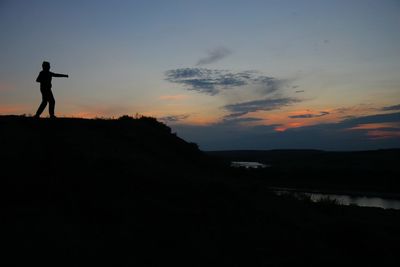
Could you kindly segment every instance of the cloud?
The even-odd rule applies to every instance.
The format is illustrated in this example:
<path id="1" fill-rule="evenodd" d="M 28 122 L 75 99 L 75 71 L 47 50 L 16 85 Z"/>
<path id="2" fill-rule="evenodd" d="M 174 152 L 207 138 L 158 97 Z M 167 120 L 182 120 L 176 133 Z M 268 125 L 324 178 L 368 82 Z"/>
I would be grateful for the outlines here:
<path id="1" fill-rule="evenodd" d="M 352 139 L 351 135 L 355 137 L 353 141 L 359 143 L 366 142 L 372 138 L 377 139 L 377 132 L 382 133 L 382 139 L 389 139 L 398 137 L 400 129 L 400 112 L 397 113 L 369 115 L 346 119 L 335 123 L 325 123 L 302 127 L 294 129 L 289 129 L 286 131 L 298 132 L 296 131 L 304 132 L 306 131 L 310 133 L 317 132 L 322 133 L 327 137 L 331 136 L 334 139 L 336 135 L 344 140 L 348 137 L 348 141 Z M 396 142 L 392 142 L 393 146 L 392 147 L 400 146 L 400 139 Z"/>
<path id="2" fill-rule="evenodd" d="M 356 114 L 360 115 L 360 113 L 368 114 L 369 113 L 378 111 L 376 110 L 378 109 L 374 106 L 370 104 L 366 104 L 365 103 L 356 105 L 353 106 L 337 108 L 333 110 L 336 113 L 344 114 L 348 113 L 352 114 Z"/>
<path id="3" fill-rule="evenodd" d="M 288 117 L 293 119 L 302 118 L 313 118 L 320 117 L 330 114 L 330 112 L 327 112 L 323 111 L 318 114 L 314 114 L 306 113 L 308 114 L 303 114 L 288 116 Z"/>
<path id="4" fill-rule="evenodd" d="M 245 73 L 231 73 L 227 71 L 221 70 L 216 70 L 201 68 L 180 68 L 182 69 L 169 70 L 165 72 L 167 82 L 168 81 L 174 83 L 185 85 L 187 90 L 193 90 L 202 93 L 213 95 L 218 94 L 221 90 L 229 88 L 243 86 L 247 84 L 249 79 L 249 74 L 244 72 Z"/>
<path id="5" fill-rule="evenodd" d="M 260 74 L 258 71 L 251 70 L 247 70 L 239 72 L 234 72 L 227 70 L 222 70 L 202 68 L 180 68 L 166 71 L 165 78 L 168 82 L 184 85 L 185 89 L 195 91 L 213 96 L 218 94 L 227 92 L 233 89 L 240 89 L 234 91 L 236 98 L 241 100 L 242 102 L 228 104 L 222 107 L 224 109 L 229 112 L 223 119 L 228 120 L 236 119 L 251 112 L 275 110 L 301 101 L 300 99 L 291 97 L 285 97 L 282 93 L 285 88 L 291 88 L 286 84 L 290 81 L 286 79 L 280 79 L 273 77 Z M 257 98 L 260 100 L 255 100 L 243 101 L 247 99 L 254 99 Z M 224 97 L 228 94 L 222 94 Z"/>
<path id="6" fill-rule="evenodd" d="M 166 80 L 170 82 L 184 85 L 186 90 L 191 90 L 211 95 L 215 95 L 224 90 L 228 90 L 233 88 L 246 87 L 250 86 L 263 95 L 271 94 L 281 89 L 286 81 L 272 77 L 261 75 L 255 71 L 232 72 L 225 70 L 219 70 L 203 68 L 181 68 L 179 69 L 169 70 L 165 72 Z"/>
<path id="7" fill-rule="evenodd" d="M 296 98 L 286 97 L 281 98 L 268 98 L 260 100 L 256 100 L 226 105 L 223 107 L 231 113 L 230 116 L 241 116 L 251 112 L 262 111 L 267 111 L 279 109 L 286 106 L 302 101 Z"/>
<path id="8" fill-rule="evenodd" d="M 400 111 L 399 113 L 383 114 L 378 114 L 348 119 L 335 123 L 323 123 L 310 126 L 303 126 L 294 128 L 290 128 L 285 131 L 281 132 L 276 131 L 277 125 L 263 125 L 229 124 L 225 121 L 222 121 L 218 124 L 203 126 L 186 125 L 182 124 L 173 126 L 173 129 L 177 132 L 179 136 L 189 141 L 198 143 L 201 149 L 206 150 L 259 149 L 313 149 L 336 150 L 358 150 L 379 149 L 400 147 L 400 136 L 397 124 L 386 124 L 389 122 L 400 123 Z M 366 126 L 358 126 L 364 123 L 371 123 L 382 124 L 378 127 Z M 358 128 L 351 130 L 350 128 Z"/>
<path id="9" fill-rule="evenodd" d="M 231 116 L 231 114 L 225 116 L 222 121 L 218 123 L 218 125 L 222 125 L 229 126 L 231 125 L 246 124 L 259 122 L 264 120 L 264 119 L 253 117 L 246 117 L 244 118 Z"/>
<path id="10" fill-rule="evenodd" d="M 167 80 L 172 82 L 176 82 L 180 80 L 181 79 L 191 78 L 200 76 L 204 76 L 209 75 L 209 70 L 200 68 L 179 68 L 181 69 L 170 70 L 166 72 Z"/>
<path id="11" fill-rule="evenodd" d="M 346 128 L 346 130 L 351 131 L 357 131 L 365 134 L 371 139 L 385 139 L 400 138 L 400 113 L 392 113 L 390 114 L 383 114 L 367 116 L 359 118 L 356 118 L 345 120 L 342 123 L 348 124 L 349 122 L 354 124 Z"/>
<path id="12" fill-rule="evenodd" d="M 351 130 L 374 130 L 378 129 L 387 130 L 400 130 L 400 121 L 398 122 L 385 122 L 373 123 L 359 124 L 356 126 L 348 129 Z"/>
<path id="13" fill-rule="evenodd" d="M 283 86 L 286 82 L 286 80 L 282 80 L 271 77 L 265 76 L 259 76 L 254 78 L 253 79 L 253 84 L 258 86 L 260 91 L 264 94 L 270 94 L 275 92 L 282 88 Z"/>
<path id="14" fill-rule="evenodd" d="M 382 114 L 377 114 L 352 118 L 346 119 L 340 122 L 343 125 L 349 128 L 355 126 L 353 125 L 364 124 L 375 123 L 400 122 L 400 112 L 396 112 L 398 113 Z"/>
<path id="15" fill-rule="evenodd" d="M 175 123 L 185 119 L 189 117 L 191 115 L 187 114 L 182 114 L 178 115 L 173 115 L 165 116 L 158 119 L 166 123 Z"/>
<path id="16" fill-rule="evenodd" d="M 228 121 L 243 122 L 251 122 L 260 121 L 264 120 L 262 118 L 250 117 L 247 117 L 243 118 L 235 118 L 231 120 Z"/>
<path id="17" fill-rule="evenodd" d="M 375 139 L 379 139 L 396 138 L 400 137 L 400 121 L 396 122 L 382 122 L 376 123 L 358 124 L 357 126 L 346 129 L 352 131 L 356 130 L 365 132 L 369 137 Z"/>
<path id="18" fill-rule="evenodd" d="M 217 47 L 217 48 L 210 50 L 207 52 L 207 56 L 199 60 L 196 65 L 198 66 L 203 65 L 210 64 L 218 61 L 226 57 L 232 53 L 232 51 L 225 47 Z"/>
<path id="19" fill-rule="evenodd" d="M 370 138 L 371 139 L 387 139 L 400 138 L 400 131 L 398 130 L 370 130 L 372 131 L 368 131 L 367 134 Z"/>
<path id="20" fill-rule="evenodd" d="M 400 104 L 396 105 L 384 107 L 380 110 L 384 111 L 393 111 L 400 110 Z"/>

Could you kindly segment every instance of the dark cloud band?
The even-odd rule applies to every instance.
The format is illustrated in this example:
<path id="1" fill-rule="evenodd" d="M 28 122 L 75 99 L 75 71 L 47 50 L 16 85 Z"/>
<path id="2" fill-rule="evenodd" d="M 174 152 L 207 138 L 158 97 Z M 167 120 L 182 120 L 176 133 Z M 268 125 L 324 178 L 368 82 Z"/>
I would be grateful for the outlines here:
<path id="1" fill-rule="evenodd" d="M 250 101 L 233 104 L 231 104 L 224 106 L 225 109 L 232 113 L 231 116 L 235 114 L 241 116 L 250 112 L 274 110 L 302 101 L 296 98 L 286 97 L 281 98 L 270 98 L 259 100 Z"/>
<path id="2" fill-rule="evenodd" d="M 383 106 L 382 111 L 395 111 L 400 110 L 400 104 L 398 105 L 396 105 L 384 107 Z"/>
<path id="3" fill-rule="evenodd" d="M 313 118 L 325 116 L 331 113 L 327 112 L 321 112 L 318 114 L 303 114 L 288 116 L 288 117 L 293 119 L 302 118 Z"/>

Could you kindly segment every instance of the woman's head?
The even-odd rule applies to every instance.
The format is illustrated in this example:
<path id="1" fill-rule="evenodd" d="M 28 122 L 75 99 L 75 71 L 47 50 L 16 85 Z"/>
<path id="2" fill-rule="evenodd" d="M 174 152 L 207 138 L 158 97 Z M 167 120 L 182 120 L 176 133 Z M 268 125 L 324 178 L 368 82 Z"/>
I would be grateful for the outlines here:
<path id="1" fill-rule="evenodd" d="M 42 65 L 42 69 L 44 70 L 48 70 L 46 71 L 50 70 L 50 63 L 46 61 L 43 61 Z"/>

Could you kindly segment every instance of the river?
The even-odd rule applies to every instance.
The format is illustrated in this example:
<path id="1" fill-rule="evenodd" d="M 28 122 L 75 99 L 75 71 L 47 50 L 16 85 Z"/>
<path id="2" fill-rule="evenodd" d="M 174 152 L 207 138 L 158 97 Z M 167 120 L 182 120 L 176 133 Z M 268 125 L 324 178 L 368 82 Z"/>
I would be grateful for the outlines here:
<path id="1" fill-rule="evenodd" d="M 307 195 L 312 201 L 316 202 L 322 199 L 327 199 L 336 200 L 339 204 L 344 205 L 355 205 L 365 207 L 376 207 L 386 209 L 393 209 L 400 210 L 400 194 L 398 198 L 387 198 L 369 194 L 367 193 L 364 195 L 343 194 L 339 194 L 316 192 L 312 192 L 302 191 L 294 189 L 282 188 L 275 188 L 271 189 L 278 195 L 283 194 L 290 194 L 294 196 Z"/>

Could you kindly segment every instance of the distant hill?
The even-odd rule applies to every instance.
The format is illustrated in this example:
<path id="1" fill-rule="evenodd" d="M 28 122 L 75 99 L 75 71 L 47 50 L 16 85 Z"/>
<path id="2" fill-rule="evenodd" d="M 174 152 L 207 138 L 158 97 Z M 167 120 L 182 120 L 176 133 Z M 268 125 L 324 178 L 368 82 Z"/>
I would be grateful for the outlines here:
<path id="1" fill-rule="evenodd" d="M 118 119 L 37 119 L 21 116 L 0 116 L 0 186 L 2 265 L 25 266 L 29 265 L 74 266 L 106 265 L 111 266 L 163 266 L 167 265 L 204 266 L 256 266 L 319 265 L 369 264 L 381 266 L 397 262 L 400 218 L 400 211 L 337 205 L 331 202 L 313 203 L 308 199 L 298 200 L 289 196 L 277 196 L 269 191 L 263 179 L 249 179 L 248 174 L 227 167 L 224 160 L 217 160 L 198 149 L 196 145 L 177 137 L 166 125 L 148 117 L 132 118 L 125 116 Z"/>
<path id="2" fill-rule="evenodd" d="M 389 161 L 385 163 L 399 162 L 396 156 L 400 155 L 400 148 L 394 148 L 392 149 L 388 149 L 365 151 L 335 151 L 313 150 L 297 149 L 289 150 L 291 149 L 277 150 L 236 150 L 214 151 L 207 151 L 207 154 L 223 158 L 230 160 L 259 161 L 272 164 L 282 162 L 284 161 L 288 163 L 295 164 L 299 161 L 302 165 L 308 160 L 317 160 L 318 158 L 321 160 L 327 160 L 336 159 L 340 161 L 346 161 L 350 159 L 362 161 L 368 160 L 369 161 L 374 161 L 378 163 L 382 163 L 380 159 L 384 158 Z M 316 163 L 313 161 L 310 164 Z"/>
<path id="3" fill-rule="evenodd" d="M 232 161 L 254 161 L 270 165 L 270 168 L 251 173 L 256 176 L 275 185 L 294 187 L 336 189 L 393 192 L 400 193 L 400 149 L 383 149 L 385 150 L 361 151 L 333 151 L 311 150 L 245 150 L 223 151 L 209 151 L 207 154 L 228 164 Z"/>

